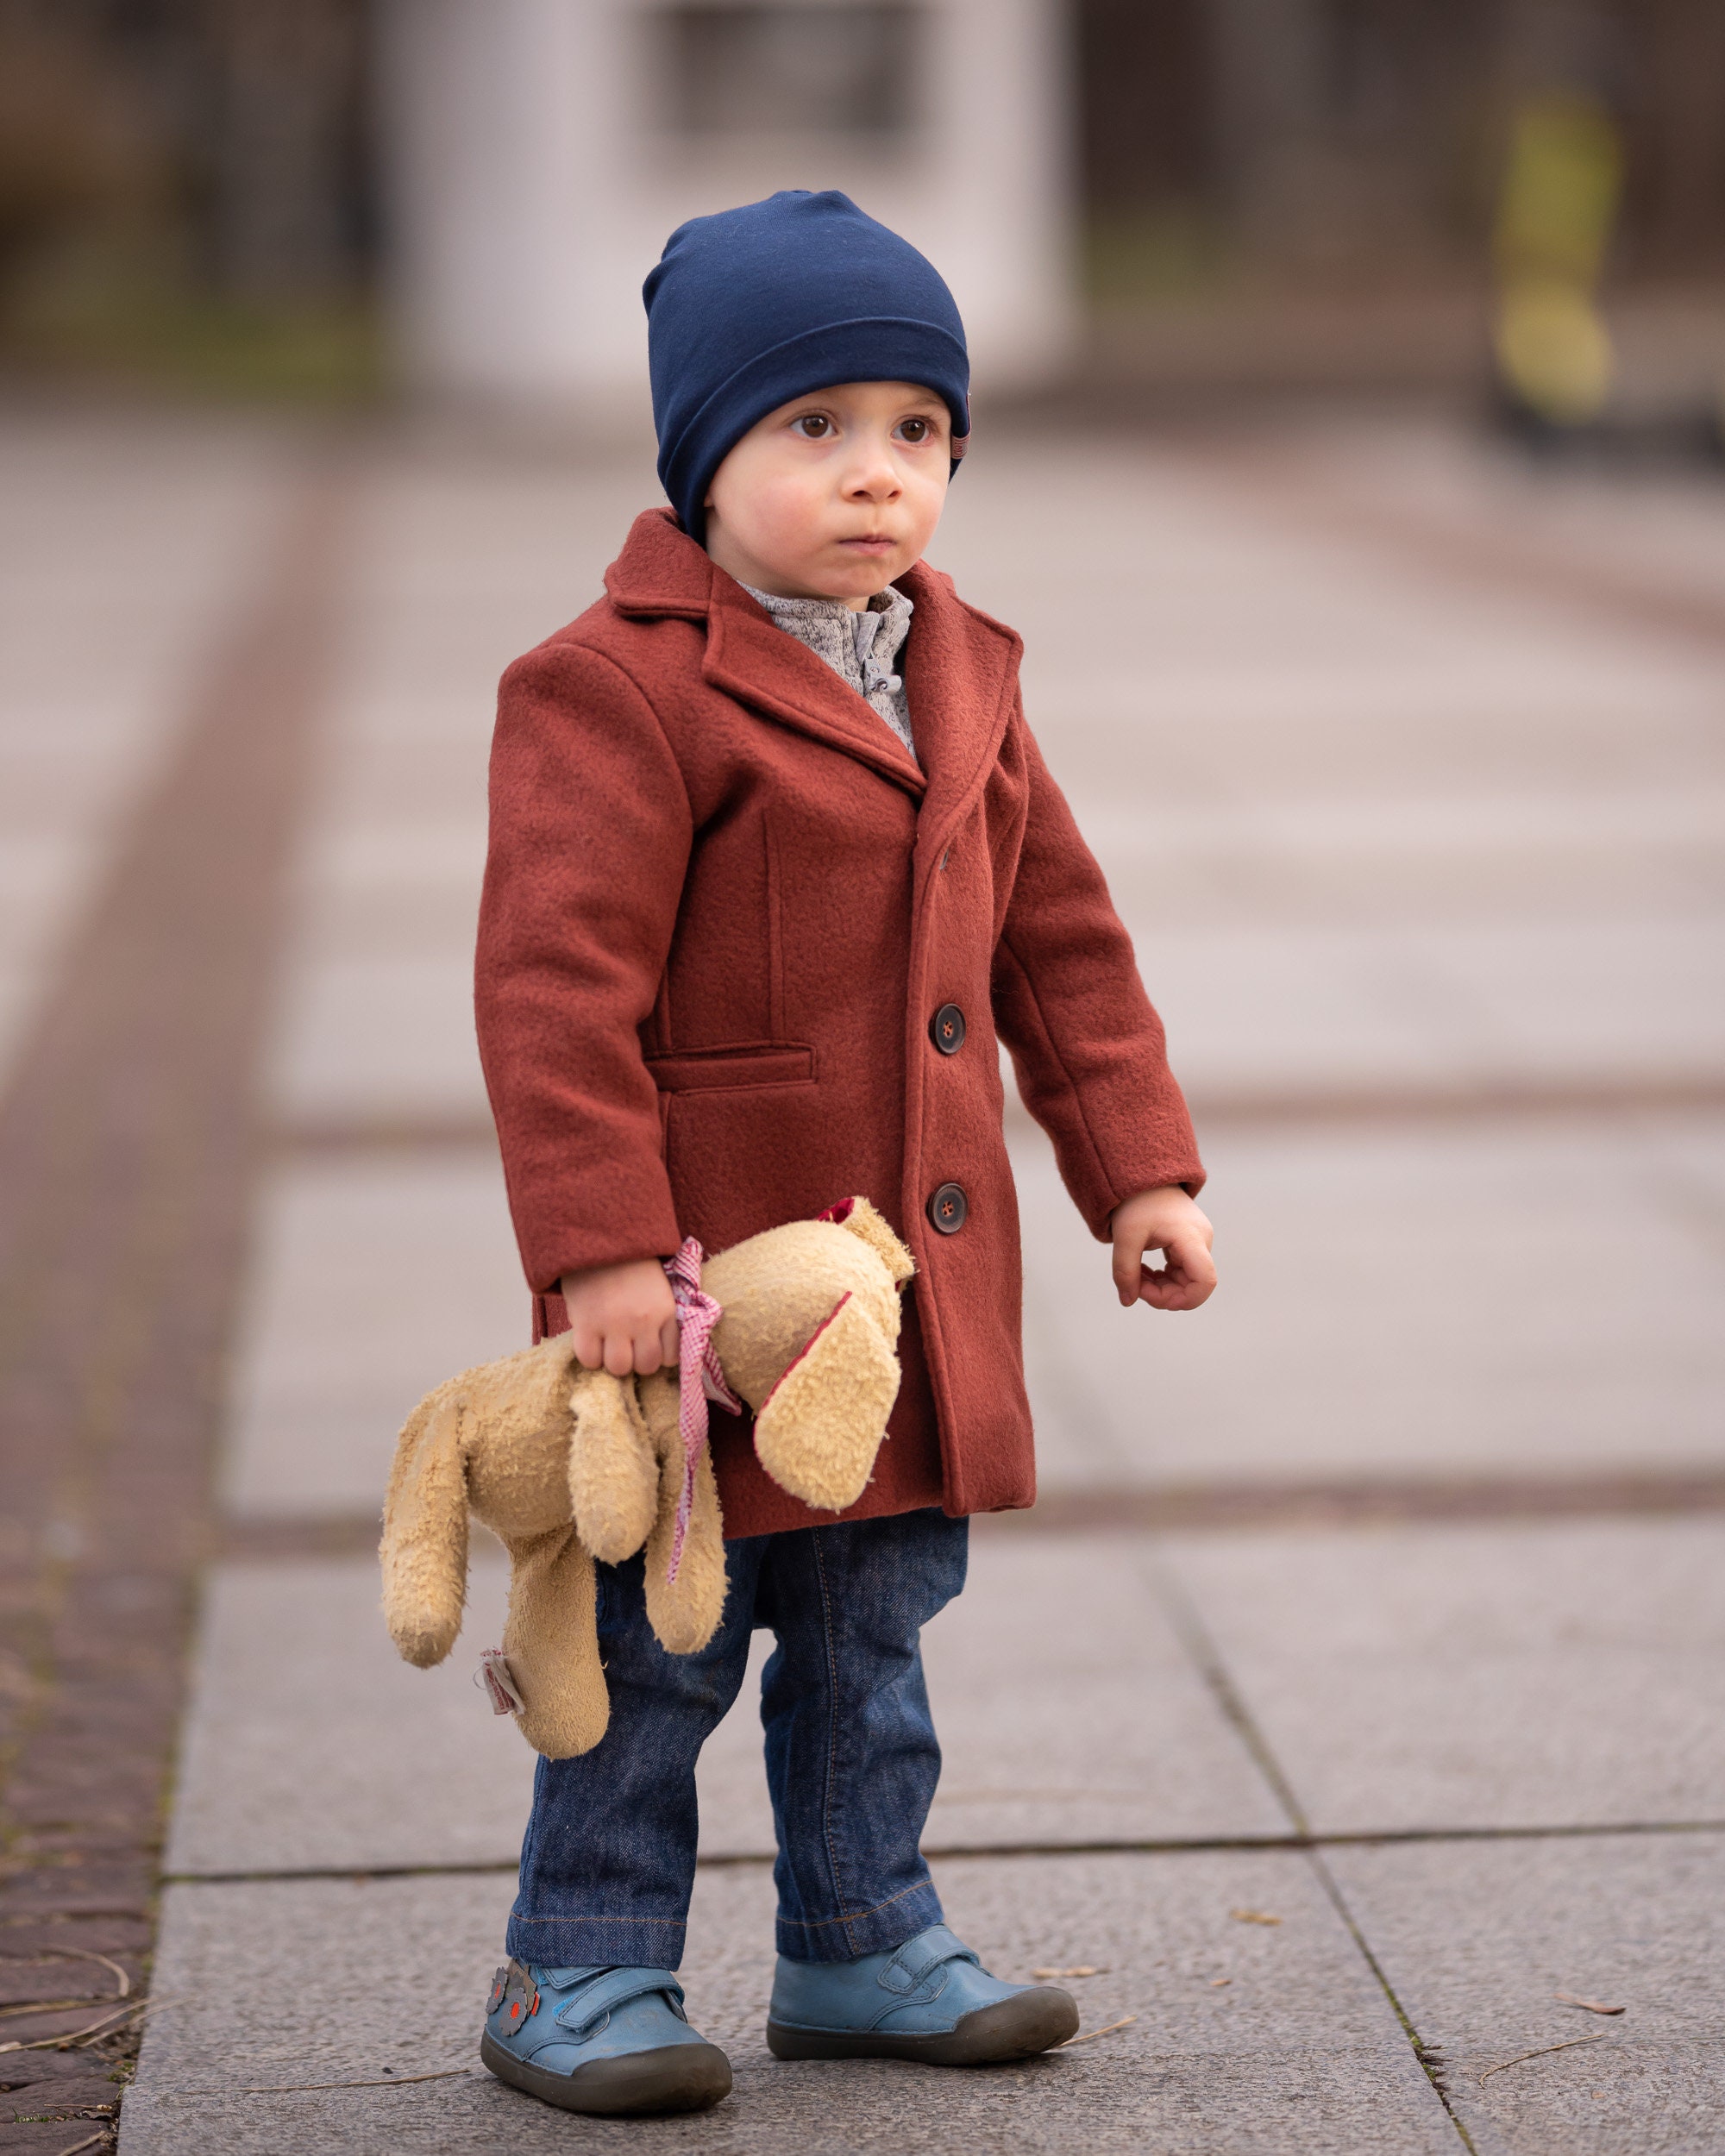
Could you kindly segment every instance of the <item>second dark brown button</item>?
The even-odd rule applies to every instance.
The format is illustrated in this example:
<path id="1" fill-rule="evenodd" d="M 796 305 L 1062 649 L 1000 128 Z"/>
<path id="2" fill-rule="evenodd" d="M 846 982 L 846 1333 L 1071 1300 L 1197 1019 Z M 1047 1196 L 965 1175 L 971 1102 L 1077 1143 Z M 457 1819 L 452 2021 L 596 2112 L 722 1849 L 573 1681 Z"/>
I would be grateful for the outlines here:
<path id="1" fill-rule="evenodd" d="M 968 1201 L 963 1188 L 956 1182 L 947 1182 L 938 1188 L 928 1200 L 927 1210 L 929 1219 L 937 1231 L 945 1235 L 956 1234 L 964 1225 L 968 1213 Z"/>
<path id="2" fill-rule="evenodd" d="M 961 1007 L 950 1002 L 940 1007 L 931 1020 L 930 1031 L 934 1045 L 943 1053 L 950 1056 L 957 1053 L 964 1043 L 966 1030 L 964 1016 Z"/>

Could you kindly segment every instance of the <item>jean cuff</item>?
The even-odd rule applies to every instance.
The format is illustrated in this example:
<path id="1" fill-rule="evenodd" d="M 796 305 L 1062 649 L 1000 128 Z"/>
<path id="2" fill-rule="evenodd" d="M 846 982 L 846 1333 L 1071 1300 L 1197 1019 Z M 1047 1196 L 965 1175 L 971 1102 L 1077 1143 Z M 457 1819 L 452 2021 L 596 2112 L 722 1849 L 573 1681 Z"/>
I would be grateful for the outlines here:
<path id="1" fill-rule="evenodd" d="M 511 1914 L 504 1951 L 514 1959 L 546 1967 L 618 1966 L 677 1970 L 683 1957 L 687 1926 L 683 1921 L 639 1917 L 533 1917 Z"/>
<path id="2" fill-rule="evenodd" d="M 942 1907 L 932 1881 L 926 1881 L 866 1913 L 812 1923 L 788 1920 L 781 1912 L 776 1923 L 776 1950 L 789 1959 L 808 1962 L 845 1962 L 871 1954 L 892 1951 L 931 1926 L 944 1921 Z"/>

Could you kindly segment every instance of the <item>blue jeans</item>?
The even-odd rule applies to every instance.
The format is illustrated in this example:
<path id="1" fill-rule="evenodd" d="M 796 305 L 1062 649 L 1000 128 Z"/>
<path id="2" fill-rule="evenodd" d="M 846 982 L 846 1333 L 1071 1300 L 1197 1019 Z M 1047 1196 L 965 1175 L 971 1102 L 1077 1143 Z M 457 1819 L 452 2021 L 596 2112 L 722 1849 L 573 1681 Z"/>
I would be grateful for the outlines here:
<path id="1" fill-rule="evenodd" d="M 769 1626 L 779 1642 L 763 1672 L 762 1703 L 767 1775 L 777 1833 L 778 1950 L 801 1961 L 837 1961 L 894 1948 L 943 1916 L 919 1843 L 941 1766 L 919 1657 L 919 1628 L 963 1588 L 969 1523 L 931 1509 L 732 1541 L 726 1545 L 728 1589 L 723 1620 L 706 1649 L 687 1657 L 661 1648 L 644 1615 L 643 1558 L 598 1570 L 599 1646 L 612 1700 L 609 1729 L 599 1745 L 576 1758 L 540 1761 L 506 1946 L 511 1956 L 545 1965 L 680 1965 L 695 1865 L 698 1826 L 694 1769 L 701 1745 L 738 1695 L 754 1628 Z"/>

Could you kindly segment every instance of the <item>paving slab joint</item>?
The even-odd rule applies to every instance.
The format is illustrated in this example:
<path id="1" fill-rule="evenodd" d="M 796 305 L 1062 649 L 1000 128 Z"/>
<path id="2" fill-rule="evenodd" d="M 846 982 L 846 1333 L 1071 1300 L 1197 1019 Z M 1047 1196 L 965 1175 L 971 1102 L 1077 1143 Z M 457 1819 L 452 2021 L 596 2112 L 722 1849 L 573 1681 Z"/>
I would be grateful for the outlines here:
<path id="1" fill-rule="evenodd" d="M 1446 2083 L 1446 2063 L 1440 2050 L 1425 2041 L 1371 1947 L 1322 1854 L 1296 1791 L 1245 1699 L 1200 1611 L 1165 1560 L 1152 1553 L 1145 1561 L 1148 1580 L 1168 1616 L 1171 1626 L 1224 1717 L 1233 1728 L 1289 1820 L 1298 1847 L 1407 2038 L 1414 2058 L 1461 2144 L 1471 2156 L 1479 2156 L 1474 2141 L 1453 2105 Z"/>

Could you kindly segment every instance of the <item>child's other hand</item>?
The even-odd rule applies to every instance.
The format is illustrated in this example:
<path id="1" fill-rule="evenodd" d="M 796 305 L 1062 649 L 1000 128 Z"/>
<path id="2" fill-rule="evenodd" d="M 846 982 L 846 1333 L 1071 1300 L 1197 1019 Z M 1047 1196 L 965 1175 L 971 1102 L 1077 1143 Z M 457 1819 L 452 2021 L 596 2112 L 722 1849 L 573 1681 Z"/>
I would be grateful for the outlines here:
<path id="1" fill-rule="evenodd" d="M 678 1328 L 674 1296 L 663 1267 L 655 1259 L 643 1259 L 564 1275 L 561 1283 L 579 1360 L 589 1369 L 603 1368 L 614 1376 L 649 1375 L 663 1365 L 676 1366 L 678 1360 Z"/>
<path id="2" fill-rule="evenodd" d="M 1112 1216 L 1113 1274 L 1121 1305 L 1126 1308 L 1141 1300 L 1155 1308 L 1174 1311 L 1195 1309 L 1210 1297 L 1218 1278 L 1210 1252 L 1214 1230 L 1207 1217 L 1184 1189 L 1175 1184 L 1138 1194 L 1118 1206 Z M 1161 1268 L 1147 1269 L 1143 1260 L 1149 1250 L 1162 1250 L 1165 1262 Z"/>

